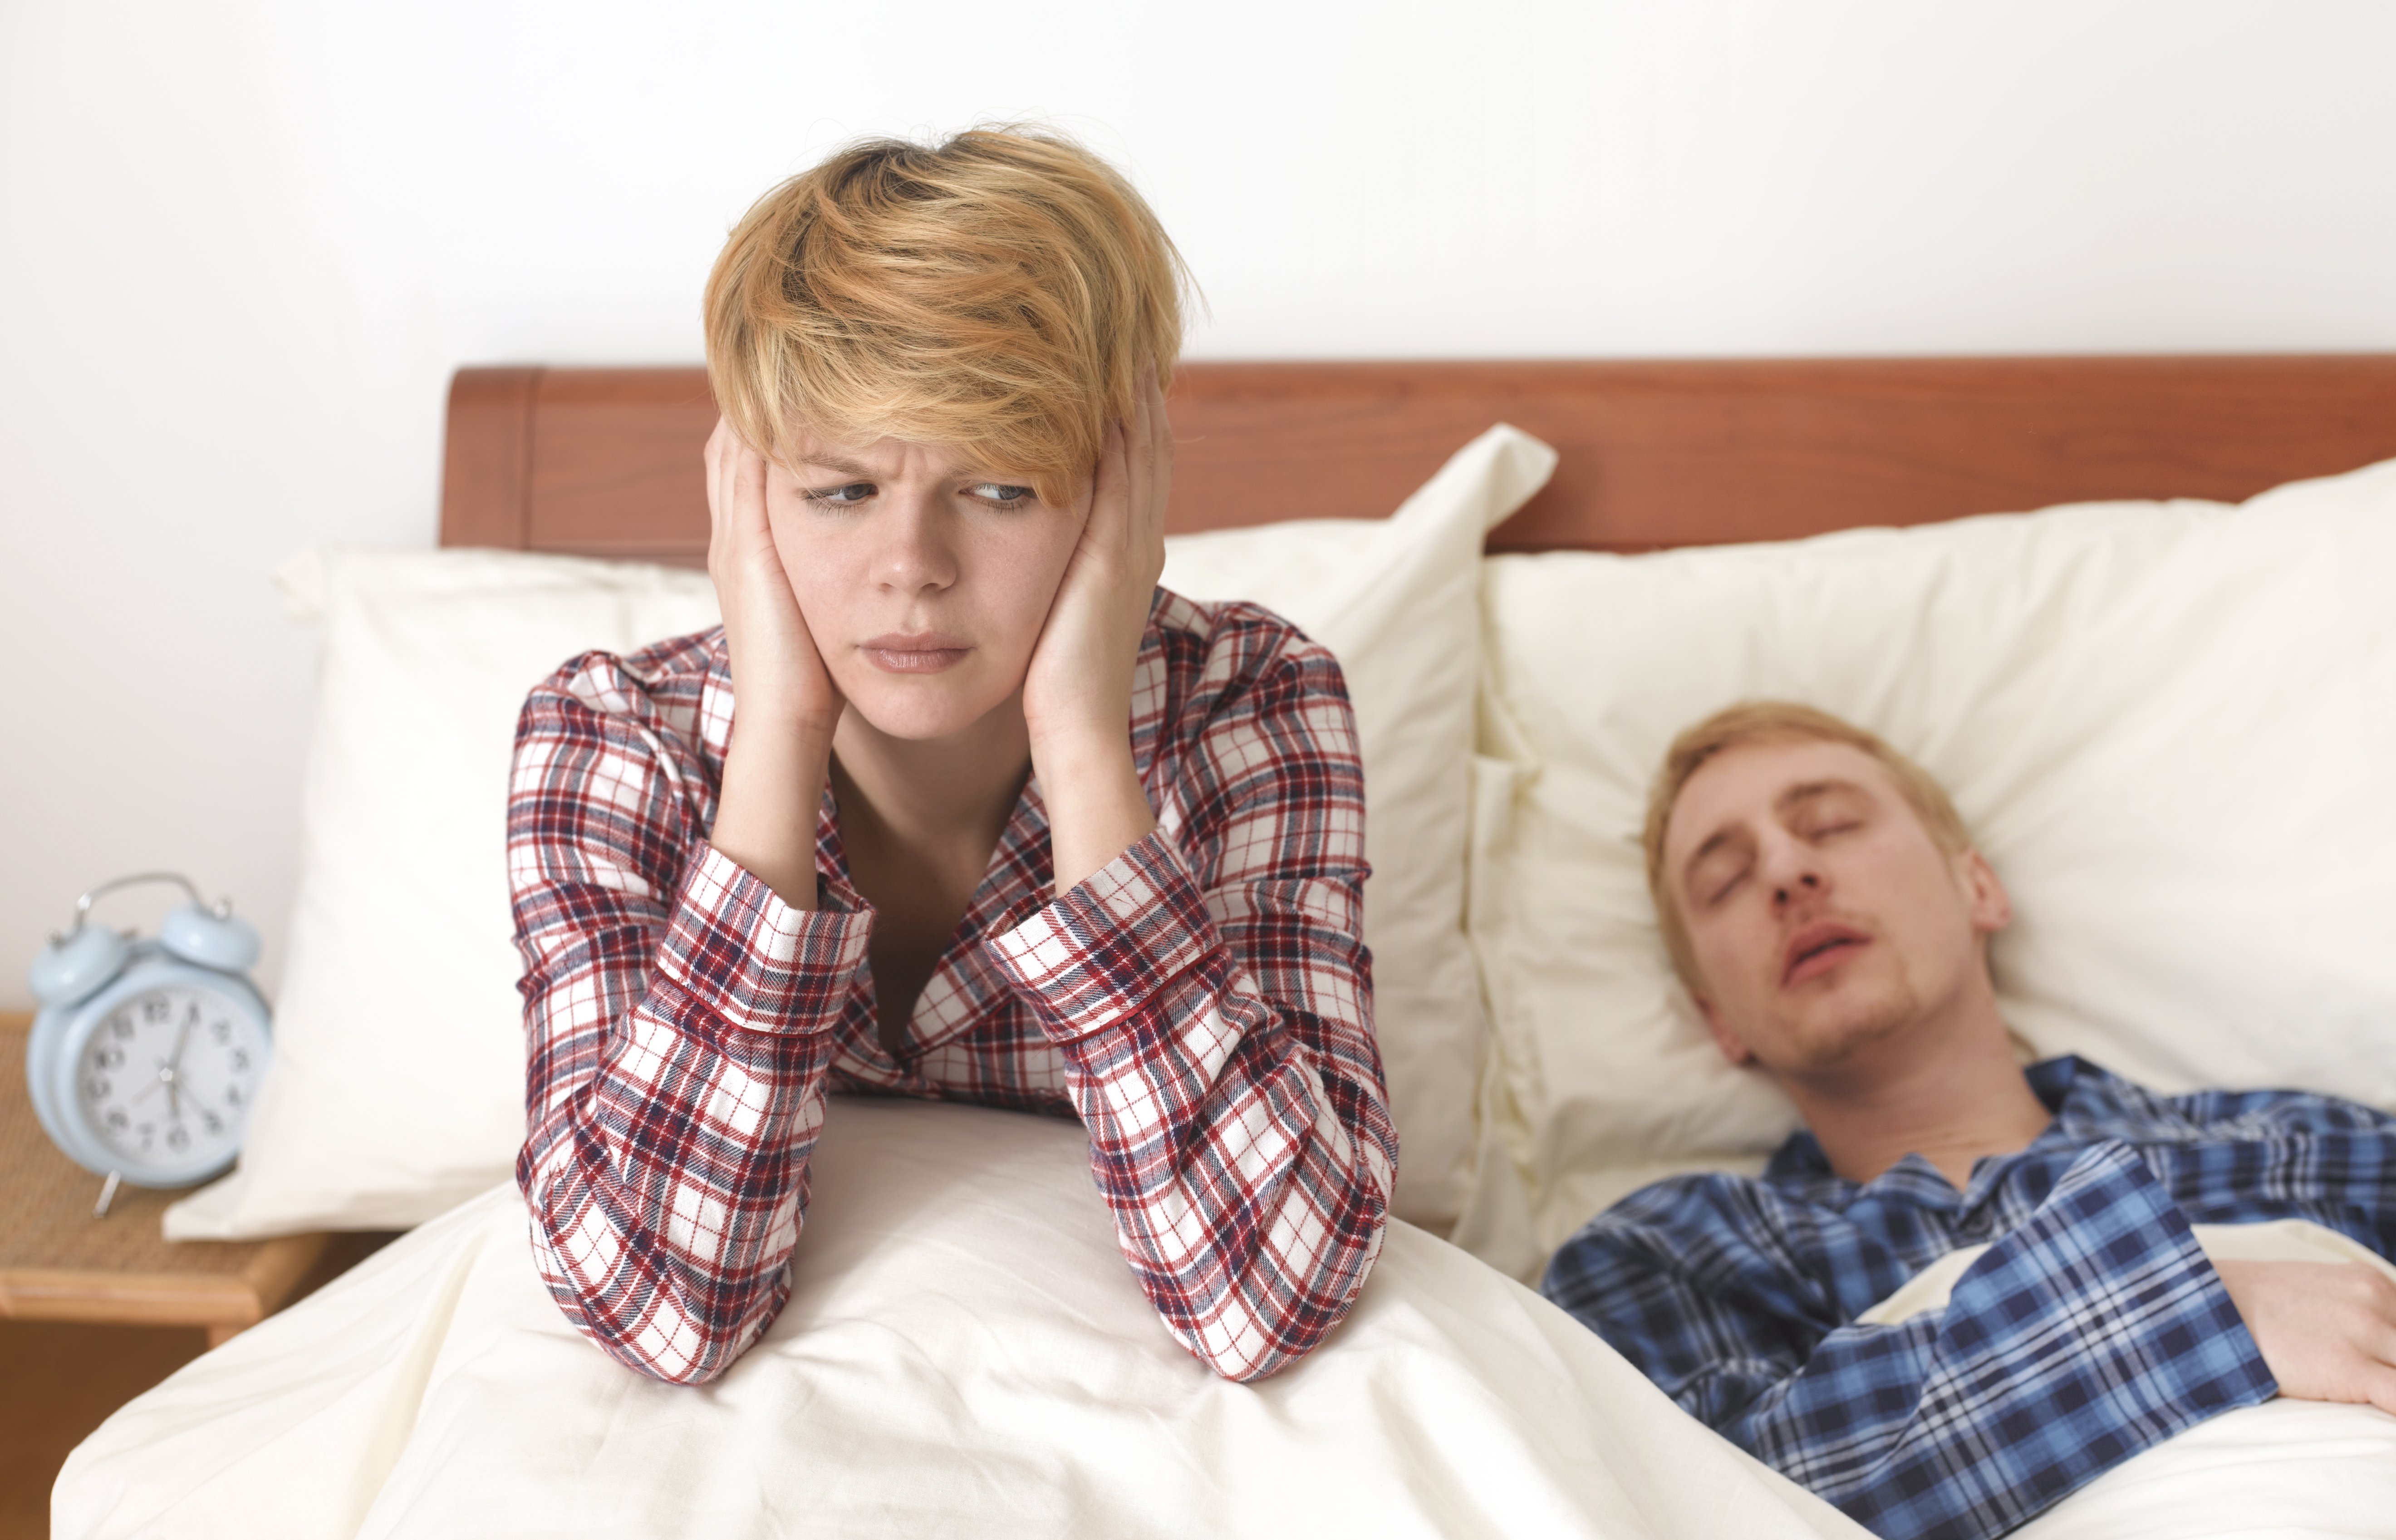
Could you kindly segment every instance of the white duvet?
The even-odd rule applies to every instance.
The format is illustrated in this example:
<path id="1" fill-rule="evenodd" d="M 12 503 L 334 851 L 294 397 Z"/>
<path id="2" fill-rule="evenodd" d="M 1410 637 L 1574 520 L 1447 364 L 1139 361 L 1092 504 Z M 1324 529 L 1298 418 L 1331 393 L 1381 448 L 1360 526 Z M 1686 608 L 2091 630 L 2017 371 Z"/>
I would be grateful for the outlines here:
<path id="1" fill-rule="evenodd" d="M 1307 1362 L 1253 1387 L 1218 1380 L 1168 1340 L 1120 1258 L 1076 1123 L 963 1107 L 835 1099 L 817 1158 L 815 1197 L 787 1309 L 765 1340 L 713 1387 L 667 1387 L 619 1368 L 566 1326 L 533 1273 L 520 1199 L 502 1187 L 412 1233 L 319 1294 L 203 1358 L 115 1415 L 69 1459 L 54 1495 L 55 1536 L 705 1536 L 1588 1535 L 1757 1540 L 1865 1533 L 1685 1416 L 1588 1331 L 1509 1279 L 1424 1232 L 1398 1222 L 1354 1314 Z M 2367 1408 L 2277 1401 L 2216 1418 L 2118 1467 L 2020 1533 L 2026 1540 L 2168 1540 L 2260 1535 L 2396 1540 L 2396 1419 Z M 1888 1302 L 1892 1319 L 1944 1300 L 1936 1268 Z"/>
<path id="2" fill-rule="evenodd" d="M 1594 1535 L 1760 1539 L 1865 1533 L 1687 1417 L 1584 1328 L 1513 1281 L 1427 1233 L 1398 1222 L 1352 1317 L 1308 1361 L 1256 1387 L 1220 1381 L 1169 1340 L 1121 1260 L 1076 1123 L 970 1108 L 837 1099 L 830 1110 L 790 1304 L 766 1338 L 712 1387 L 668 1387 L 622 1370 L 567 1327 L 533 1272 L 520 1199 L 503 1187 L 415 1231 L 319 1294 L 206 1356 L 118 1413 L 70 1458 L 53 1495 L 56 1536 L 696 1536 Z"/>

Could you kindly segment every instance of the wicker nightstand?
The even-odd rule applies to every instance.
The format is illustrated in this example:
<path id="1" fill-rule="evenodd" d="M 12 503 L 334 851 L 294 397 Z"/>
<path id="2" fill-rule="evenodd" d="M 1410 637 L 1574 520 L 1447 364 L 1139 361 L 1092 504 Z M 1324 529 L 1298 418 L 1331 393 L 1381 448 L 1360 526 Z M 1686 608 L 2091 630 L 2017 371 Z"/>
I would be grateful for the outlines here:
<path id="1" fill-rule="evenodd" d="M 0 1316 L 29 1320 L 206 1328 L 212 1347 L 278 1310 L 324 1277 L 357 1260 L 383 1238 L 313 1233 L 257 1242 L 166 1241 L 160 1235 L 160 1214 L 181 1194 L 120 1188 L 105 1218 L 92 1217 L 101 1183 L 59 1152 L 43 1132 L 31 1106 L 24 1077 L 25 1042 L 31 1018 L 21 1013 L 0 1013 Z"/>

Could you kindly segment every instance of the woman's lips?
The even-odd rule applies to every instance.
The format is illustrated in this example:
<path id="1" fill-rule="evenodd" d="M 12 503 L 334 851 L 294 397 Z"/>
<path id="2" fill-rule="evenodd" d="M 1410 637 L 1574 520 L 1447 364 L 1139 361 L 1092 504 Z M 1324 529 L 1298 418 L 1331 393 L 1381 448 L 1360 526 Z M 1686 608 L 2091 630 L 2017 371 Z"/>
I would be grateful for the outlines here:
<path id="1" fill-rule="evenodd" d="M 887 633 L 870 639 L 859 644 L 859 650 L 873 666 L 893 673 L 937 673 L 963 660 L 972 649 L 966 642 L 942 633 Z"/>

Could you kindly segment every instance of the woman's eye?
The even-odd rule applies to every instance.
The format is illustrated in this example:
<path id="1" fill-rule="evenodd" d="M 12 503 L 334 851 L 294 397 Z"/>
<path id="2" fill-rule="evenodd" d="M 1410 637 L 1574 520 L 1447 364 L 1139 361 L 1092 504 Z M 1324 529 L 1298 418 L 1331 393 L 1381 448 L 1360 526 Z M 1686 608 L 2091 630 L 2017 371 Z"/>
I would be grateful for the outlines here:
<path id="1" fill-rule="evenodd" d="M 1035 495 L 1030 486 L 1006 484 L 984 483 L 972 485 L 968 489 L 969 495 L 980 500 L 1001 507 L 1014 507 L 1032 500 Z"/>
<path id="2" fill-rule="evenodd" d="M 803 495 L 809 503 L 832 506 L 849 506 L 864 501 L 874 494 L 876 488 L 872 483 L 859 482 L 828 488 L 808 489 Z"/>

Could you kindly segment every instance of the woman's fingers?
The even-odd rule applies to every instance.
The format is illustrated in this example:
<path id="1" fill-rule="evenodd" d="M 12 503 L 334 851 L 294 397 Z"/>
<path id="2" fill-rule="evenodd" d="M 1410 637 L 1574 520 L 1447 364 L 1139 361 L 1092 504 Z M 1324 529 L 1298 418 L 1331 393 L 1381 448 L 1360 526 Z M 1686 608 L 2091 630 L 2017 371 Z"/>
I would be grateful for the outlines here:
<path id="1" fill-rule="evenodd" d="M 1127 461 L 1125 437 L 1121 421 L 1111 420 L 1107 425 L 1094 480 L 1091 504 L 1083 537 L 1085 542 L 1100 548 L 1118 543 L 1132 491 L 1130 467 Z"/>
<path id="2" fill-rule="evenodd" d="M 1147 378 L 1144 373 L 1139 386 L 1133 393 L 1129 418 L 1124 427 L 1134 511 L 1144 511 L 1144 500 L 1152 474 L 1154 461 Z"/>
<path id="3" fill-rule="evenodd" d="M 706 478 L 707 498 L 711 523 L 711 563 L 722 543 L 725 524 L 724 508 L 726 481 L 725 464 L 727 445 L 732 435 L 724 418 L 719 418 L 702 454 Z"/>
<path id="4" fill-rule="evenodd" d="M 761 453 L 737 439 L 734 458 L 735 480 L 733 510 L 744 538 L 751 542 L 768 540 L 770 537 L 765 510 L 766 464 Z"/>
<path id="5" fill-rule="evenodd" d="M 1148 443 L 1150 484 L 1146 510 L 1150 517 L 1147 533 L 1161 545 L 1163 522 L 1168 506 L 1174 457 L 1169 417 L 1165 396 L 1153 368 L 1145 375 L 1143 396 L 1145 435 Z"/>

